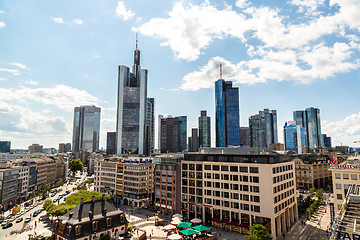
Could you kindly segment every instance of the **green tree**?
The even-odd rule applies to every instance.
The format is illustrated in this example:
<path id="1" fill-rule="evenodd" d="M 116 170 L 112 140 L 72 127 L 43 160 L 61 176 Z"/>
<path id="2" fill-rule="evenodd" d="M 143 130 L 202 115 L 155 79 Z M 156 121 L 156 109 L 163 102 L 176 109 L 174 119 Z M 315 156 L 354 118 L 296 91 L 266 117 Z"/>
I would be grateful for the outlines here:
<path id="1" fill-rule="evenodd" d="M 111 240 L 110 236 L 105 234 L 101 236 L 100 239 L 101 240 Z"/>
<path id="2" fill-rule="evenodd" d="M 259 224 L 254 224 L 251 228 L 252 234 L 248 235 L 246 238 L 246 240 L 272 240 L 273 238 L 273 237 L 270 233 L 266 231 L 266 229 L 263 225 Z"/>
<path id="3" fill-rule="evenodd" d="M 316 189 L 313 187 L 309 189 L 309 194 L 312 194 L 316 192 Z"/>
<path id="4" fill-rule="evenodd" d="M 82 172 L 83 170 L 83 164 L 81 160 L 79 159 L 74 159 L 70 161 L 69 167 L 70 171 L 74 174 L 78 171 Z"/>
<path id="5" fill-rule="evenodd" d="M 63 180 L 58 181 L 57 183 L 55 183 L 54 187 L 57 188 L 63 186 L 64 184 Z"/>

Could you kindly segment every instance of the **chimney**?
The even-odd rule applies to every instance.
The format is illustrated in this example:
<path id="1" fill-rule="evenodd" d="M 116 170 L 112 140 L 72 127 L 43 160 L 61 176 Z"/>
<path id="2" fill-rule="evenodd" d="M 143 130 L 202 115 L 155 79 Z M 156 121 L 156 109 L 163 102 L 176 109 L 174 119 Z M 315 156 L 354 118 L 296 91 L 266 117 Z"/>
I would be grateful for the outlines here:
<path id="1" fill-rule="evenodd" d="M 104 217 L 106 217 L 107 209 L 105 207 L 103 210 L 103 213 L 102 213 Z"/>
<path id="2" fill-rule="evenodd" d="M 71 219 L 74 213 L 72 212 L 70 212 L 69 215 L 69 221 Z"/>
<path id="3" fill-rule="evenodd" d="M 89 211 L 89 219 L 92 220 L 93 216 L 93 212 L 91 211 Z"/>
<path id="4" fill-rule="evenodd" d="M 80 202 L 80 204 L 78 212 L 78 218 L 79 222 L 80 222 L 82 218 L 82 214 L 83 208 L 84 199 L 85 198 L 81 197 Z"/>

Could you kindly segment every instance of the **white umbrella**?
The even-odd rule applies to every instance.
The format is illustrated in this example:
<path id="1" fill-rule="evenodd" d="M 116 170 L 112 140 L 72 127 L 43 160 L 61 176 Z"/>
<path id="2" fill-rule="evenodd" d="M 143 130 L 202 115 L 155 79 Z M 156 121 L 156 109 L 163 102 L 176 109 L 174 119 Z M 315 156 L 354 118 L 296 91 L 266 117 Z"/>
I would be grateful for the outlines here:
<path id="1" fill-rule="evenodd" d="M 168 231 L 176 229 L 176 226 L 172 225 L 166 225 L 164 228 L 164 230 Z"/>
<path id="2" fill-rule="evenodd" d="M 190 221 L 190 222 L 194 224 L 198 224 L 202 223 L 202 220 L 197 218 L 195 218 Z"/>
<path id="3" fill-rule="evenodd" d="M 173 220 L 172 220 L 171 224 L 177 226 L 180 222 L 180 220 L 179 219 L 175 219 Z"/>
<path id="4" fill-rule="evenodd" d="M 178 234 L 172 234 L 174 235 L 170 235 L 168 238 L 168 240 L 181 240 L 182 238 L 182 236 Z"/>
<path id="5" fill-rule="evenodd" d="M 182 216 L 181 218 L 177 217 L 173 217 L 172 220 L 172 221 L 176 220 L 177 222 L 177 220 L 182 221 L 183 220 Z"/>
<path id="6" fill-rule="evenodd" d="M 178 218 L 182 218 L 184 217 L 180 214 L 175 214 L 171 217 L 176 218 L 177 217 Z"/>

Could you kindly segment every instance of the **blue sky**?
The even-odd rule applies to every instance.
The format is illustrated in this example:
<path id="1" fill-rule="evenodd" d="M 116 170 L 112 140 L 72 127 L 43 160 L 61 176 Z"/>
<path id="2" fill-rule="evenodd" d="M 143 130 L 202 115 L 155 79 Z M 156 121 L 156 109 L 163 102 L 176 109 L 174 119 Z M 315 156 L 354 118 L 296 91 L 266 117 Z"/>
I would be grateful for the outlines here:
<path id="1" fill-rule="evenodd" d="M 192 127 L 197 127 L 197 118 L 202 110 L 207 110 L 214 130 L 214 83 L 219 77 L 218 64 L 223 63 L 223 76 L 240 88 L 240 110 L 241 126 L 248 126 L 248 117 L 265 108 L 276 109 L 278 113 L 279 142 L 283 142 L 282 128 L 285 121 L 292 120 L 292 111 L 316 106 L 321 110 L 322 132 L 332 137 L 333 145 L 345 144 L 355 146 L 352 141 L 360 139 L 359 75 L 360 25 L 360 2 L 356 0 L 330 0 L 246 1 L 162 1 L 158 0 L 108 1 L 97 0 L 59 1 L 27 1 L 13 0 L 0 2 L 0 140 L 12 140 L 12 148 L 24 148 L 33 143 L 57 148 L 59 142 L 71 142 L 72 135 L 73 107 L 87 104 L 94 104 L 102 108 L 100 146 L 105 147 L 106 132 L 115 130 L 117 82 L 117 66 L 122 64 L 132 66 L 135 43 L 135 33 L 139 32 L 139 45 L 142 67 L 149 70 L 148 97 L 155 97 L 155 114 L 188 115 L 188 133 Z"/>

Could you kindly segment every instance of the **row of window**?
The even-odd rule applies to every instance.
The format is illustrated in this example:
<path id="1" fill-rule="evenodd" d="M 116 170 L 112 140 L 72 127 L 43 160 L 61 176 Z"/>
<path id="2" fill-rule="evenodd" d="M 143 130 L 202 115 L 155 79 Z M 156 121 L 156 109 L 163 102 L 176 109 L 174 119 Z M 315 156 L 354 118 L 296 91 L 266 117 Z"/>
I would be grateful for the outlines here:
<path id="1" fill-rule="evenodd" d="M 281 182 L 282 181 L 286 180 L 290 178 L 293 178 L 293 172 L 289 172 L 291 173 L 288 173 L 274 177 L 273 178 L 273 183 Z"/>
<path id="2" fill-rule="evenodd" d="M 277 213 L 291 204 L 295 201 L 295 197 L 293 197 L 275 207 L 274 210 L 275 215 Z"/>
<path id="3" fill-rule="evenodd" d="M 274 197 L 274 203 L 276 203 L 284 199 L 293 194 L 294 194 L 294 189 L 291 189 L 287 191 Z"/>
<path id="4" fill-rule="evenodd" d="M 273 193 L 276 193 L 290 187 L 294 185 L 294 181 L 292 179 L 291 181 L 284 183 L 274 187 L 273 189 Z"/>
<path id="5" fill-rule="evenodd" d="M 351 180 L 358 180 L 358 178 L 357 174 L 351 174 Z M 339 173 L 335 173 L 335 178 L 337 179 L 341 179 L 341 174 Z M 344 174 L 346 173 L 342 174 L 343 175 L 343 179 L 348 180 L 349 178 L 349 174 Z"/>
<path id="6" fill-rule="evenodd" d="M 290 165 L 285 165 L 277 167 L 273 167 L 273 174 L 274 174 L 286 171 L 291 170 L 293 169 L 293 165 L 292 164 Z"/>

